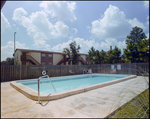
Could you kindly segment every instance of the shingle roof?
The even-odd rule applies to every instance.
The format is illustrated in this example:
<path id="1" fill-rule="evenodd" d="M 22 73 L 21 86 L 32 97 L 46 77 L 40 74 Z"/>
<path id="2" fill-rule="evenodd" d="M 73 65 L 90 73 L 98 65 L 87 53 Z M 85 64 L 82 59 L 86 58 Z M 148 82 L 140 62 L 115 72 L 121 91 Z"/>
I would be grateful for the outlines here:
<path id="1" fill-rule="evenodd" d="M 18 50 L 25 52 L 36 52 L 49 53 L 61 54 L 65 54 L 64 53 L 58 52 L 46 51 L 41 50 L 37 50 L 25 49 L 16 49 L 15 52 Z"/>
<path id="2" fill-rule="evenodd" d="M 37 50 L 25 49 L 16 49 L 15 52 L 18 50 L 25 52 L 38 52 L 47 53 L 60 54 L 64 54 L 66 53 L 56 52 L 49 51 Z M 87 55 L 89 54 L 78 53 L 81 55 Z M 13 55 L 14 55 L 14 54 L 13 53 Z"/>

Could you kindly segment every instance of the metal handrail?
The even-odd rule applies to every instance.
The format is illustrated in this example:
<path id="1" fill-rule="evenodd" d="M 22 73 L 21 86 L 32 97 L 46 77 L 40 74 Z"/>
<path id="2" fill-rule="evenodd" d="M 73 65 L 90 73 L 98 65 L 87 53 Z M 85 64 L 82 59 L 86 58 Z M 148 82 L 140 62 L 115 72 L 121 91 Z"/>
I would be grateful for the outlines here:
<path id="1" fill-rule="evenodd" d="M 48 75 L 44 75 L 44 76 L 39 77 L 39 79 L 48 77 L 48 78 L 50 81 L 52 85 L 55 90 L 56 93 L 56 90 L 54 86 L 51 81 L 50 77 Z"/>
<path id="2" fill-rule="evenodd" d="M 83 71 L 83 75 L 85 71 L 87 74 L 91 74 L 93 73 L 88 71 L 90 70 L 84 69 Z"/>
<path id="3" fill-rule="evenodd" d="M 84 72 L 88 73 L 87 69 L 84 69 L 83 72 L 84 75 Z"/>
<path id="4" fill-rule="evenodd" d="M 36 103 L 40 104 L 41 103 L 40 100 L 40 81 L 42 78 L 46 78 L 47 77 L 50 81 L 52 85 L 55 90 L 56 93 L 56 90 L 54 86 L 51 81 L 51 80 L 48 75 L 44 75 L 44 76 L 39 77 L 38 82 L 38 102 Z"/>

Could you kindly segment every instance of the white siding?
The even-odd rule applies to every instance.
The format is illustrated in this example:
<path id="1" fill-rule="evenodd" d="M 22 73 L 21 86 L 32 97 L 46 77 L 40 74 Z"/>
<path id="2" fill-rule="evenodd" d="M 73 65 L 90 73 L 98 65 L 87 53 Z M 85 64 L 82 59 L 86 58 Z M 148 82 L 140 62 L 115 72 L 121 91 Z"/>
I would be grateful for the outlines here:
<path id="1" fill-rule="evenodd" d="M 86 55 L 80 55 L 80 57 L 82 57 L 86 62 Z"/>
<path id="2" fill-rule="evenodd" d="M 56 65 L 63 57 L 63 55 L 61 54 L 53 54 L 53 65 Z"/>
<path id="3" fill-rule="evenodd" d="M 39 52 L 30 52 L 25 54 L 28 55 L 32 56 L 35 60 L 41 64 L 41 53 Z"/>
<path id="4" fill-rule="evenodd" d="M 17 62 L 19 66 L 21 64 L 22 66 L 21 58 L 22 52 L 19 50 L 18 49 L 15 53 L 15 59 Z"/>

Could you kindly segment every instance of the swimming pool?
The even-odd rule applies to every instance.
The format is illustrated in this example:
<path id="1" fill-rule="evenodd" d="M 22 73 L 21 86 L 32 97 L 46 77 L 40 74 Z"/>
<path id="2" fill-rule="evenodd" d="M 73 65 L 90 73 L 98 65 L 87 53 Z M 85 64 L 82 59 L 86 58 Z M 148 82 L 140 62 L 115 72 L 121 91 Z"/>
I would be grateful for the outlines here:
<path id="1" fill-rule="evenodd" d="M 56 90 L 56 92 L 55 91 L 53 87 L 48 78 L 42 79 L 40 81 L 40 93 L 43 94 L 47 94 L 51 93 L 61 92 L 69 90 L 78 88 L 92 85 L 105 82 L 110 81 L 121 78 L 124 78 L 132 75 L 106 75 L 94 74 L 90 74 L 88 75 L 72 76 L 58 77 L 54 78 L 50 78 Z M 32 80 L 28 81 L 30 80 L 16 81 L 16 82 L 26 86 L 38 92 L 38 84 L 37 79 Z"/>
<path id="2" fill-rule="evenodd" d="M 52 77 L 50 78 L 52 83 L 51 85 L 50 80 L 46 79 L 41 79 L 40 82 L 40 89 L 41 99 L 43 95 L 43 100 L 45 100 L 44 96 L 51 97 L 51 98 L 46 99 L 49 100 L 56 98 L 60 98 L 65 97 L 70 95 L 79 93 L 94 89 L 112 84 L 129 79 L 137 76 L 135 75 L 125 75 L 107 74 L 87 74 L 83 75 L 74 75 L 70 76 Z M 33 94 L 34 94 L 34 98 L 37 98 L 38 88 L 38 79 L 31 79 L 29 80 L 21 80 L 12 82 L 11 85 L 12 86 L 19 91 L 24 94 L 31 99 L 32 95 Z M 52 85 L 53 84 L 56 90 L 56 93 Z M 27 96 L 27 91 L 29 95 L 30 94 L 30 96 Z M 30 93 L 31 91 L 33 93 Z M 51 96 L 48 96 L 49 95 Z"/>

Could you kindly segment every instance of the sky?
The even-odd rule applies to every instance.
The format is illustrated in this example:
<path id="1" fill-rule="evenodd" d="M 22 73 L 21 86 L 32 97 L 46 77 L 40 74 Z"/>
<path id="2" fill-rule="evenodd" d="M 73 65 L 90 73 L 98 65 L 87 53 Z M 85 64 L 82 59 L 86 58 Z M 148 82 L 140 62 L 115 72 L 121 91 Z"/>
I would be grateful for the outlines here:
<path id="1" fill-rule="evenodd" d="M 123 52 L 123 48 L 126 48 L 126 44 L 125 42 L 127 35 L 129 35 L 133 27 L 137 26 L 143 29 L 143 31 L 149 39 L 149 1 L 6 1 L 1 11 L 1 61 L 5 60 L 8 57 L 13 57 L 14 49 L 14 32 L 16 32 L 15 37 L 15 44 L 16 48 L 36 50 L 50 51 L 57 52 L 62 52 L 64 48 L 69 48 L 69 44 L 74 41 L 81 47 L 80 53 L 88 54 L 88 52 L 93 46 L 97 50 L 102 51 L 100 50 L 108 51 L 112 45 L 112 49 L 116 46 Z"/>

